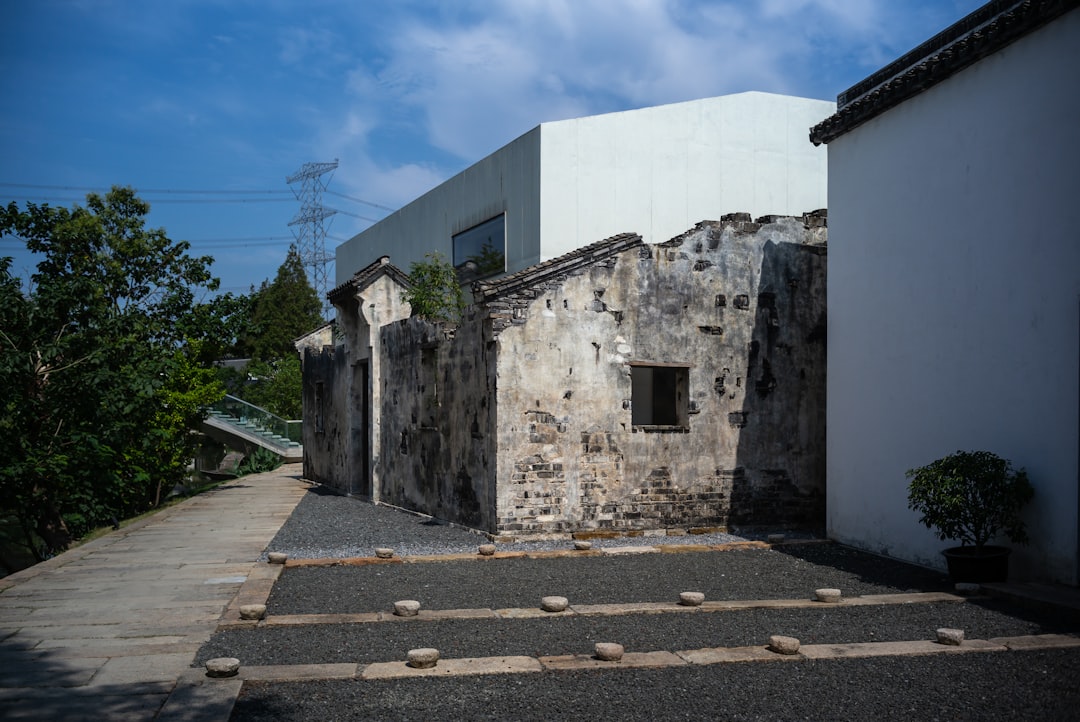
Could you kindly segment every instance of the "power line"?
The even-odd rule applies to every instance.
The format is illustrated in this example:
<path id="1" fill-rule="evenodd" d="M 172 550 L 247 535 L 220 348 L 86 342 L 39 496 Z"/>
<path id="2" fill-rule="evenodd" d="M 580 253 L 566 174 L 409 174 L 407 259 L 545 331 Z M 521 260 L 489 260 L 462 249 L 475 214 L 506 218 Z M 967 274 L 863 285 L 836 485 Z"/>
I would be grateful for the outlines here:
<path id="1" fill-rule="evenodd" d="M 235 189 L 170 189 L 136 188 L 137 193 L 177 194 L 182 195 L 252 195 L 256 194 L 277 195 L 294 195 L 290 190 L 258 189 L 239 190 Z M 99 187 L 0 182 L 0 187 L 51 190 L 97 192 L 108 192 L 106 188 Z M 389 212 L 395 212 L 394 208 L 358 197 L 348 195 L 334 191 L 324 189 L 325 193 L 382 210 Z M 80 201 L 85 199 L 56 198 L 56 200 L 68 201 L 73 200 Z M 20 199 L 28 199 L 33 197 L 24 196 Z"/>
<path id="2" fill-rule="evenodd" d="M 256 194 L 291 195 L 290 191 L 284 190 L 256 189 L 245 190 L 227 189 L 208 189 L 202 190 L 194 189 L 190 190 L 178 189 L 153 189 L 144 188 L 135 190 L 140 193 L 189 194 Z M 49 185 L 7 182 L 0 182 L 0 187 L 26 188 L 50 190 L 82 191 L 93 192 L 108 192 L 109 188 L 84 186 Z"/>
<path id="3" fill-rule="evenodd" d="M 338 213 L 374 223 L 380 222 L 376 219 L 375 219 L 341 210 L 327 207 L 326 209 Z"/>
<path id="4" fill-rule="evenodd" d="M 359 198 L 328 190 L 325 190 L 326 193 L 349 200 L 357 202 L 390 212 L 394 212 L 395 209 L 376 203 Z"/>
<path id="5" fill-rule="evenodd" d="M 154 199 L 140 198 L 149 204 L 205 204 L 240 203 L 290 202 L 294 199 L 288 197 L 274 198 L 221 198 L 187 199 L 168 198 L 164 199 Z M 7 196 L 8 200 L 42 200 L 46 202 L 84 202 L 85 198 L 75 198 L 28 195 L 21 195 Z"/>

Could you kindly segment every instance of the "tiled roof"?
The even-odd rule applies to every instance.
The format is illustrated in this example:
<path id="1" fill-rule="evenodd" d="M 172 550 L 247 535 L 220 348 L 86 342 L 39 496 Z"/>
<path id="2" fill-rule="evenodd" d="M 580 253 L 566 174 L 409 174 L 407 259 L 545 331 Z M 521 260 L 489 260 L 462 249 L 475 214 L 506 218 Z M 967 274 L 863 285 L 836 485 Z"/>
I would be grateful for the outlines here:
<path id="1" fill-rule="evenodd" d="M 480 303 L 526 291 L 541 284 L 557 280 L 572 272 L 631 248 L 643 245 L 641 237 L 634 233 L 624 233 L 580 248 L 558 257 L 532 266 L 510 275 L 489 281 L 480 281 L 473 284 L 473 294 L 475 302 Z"/>
<path id="2" fill-rule="evenodd" d="M 1060 16 L 1080 6 L 1080 0 L 993 0 L 838 96 L 838 112 L 810 129 L 810 140 L 816 145 L 827 143 L 980 60 L 998 51 Z"/>
<path id="3" fill-rule="evenodd" d="M 410 284 L 407 274 L 391 263 L 388 256 L 382 256 L 374 262 L 358 271 L 347 281 L 328 292 L 326 297 L 333 303 L 337 303 L 342 300 L 348 295 L 353 294 L 365 288 L 382 275 L 387 275 L 404 287 L 408 288 Z"/>

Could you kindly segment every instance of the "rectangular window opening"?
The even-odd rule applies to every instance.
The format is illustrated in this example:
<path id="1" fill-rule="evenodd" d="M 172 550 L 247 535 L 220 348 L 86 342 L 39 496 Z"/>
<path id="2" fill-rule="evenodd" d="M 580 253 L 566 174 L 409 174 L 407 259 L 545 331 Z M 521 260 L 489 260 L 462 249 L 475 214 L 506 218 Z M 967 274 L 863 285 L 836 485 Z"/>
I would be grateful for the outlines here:
<path id="1" fill-rule="evenodd" d="M 505 214 L 501 214 L 453 236 L 453 264 L 458 271 L 459 279 L 464 283 L 505 273 Z"/>
<path id="2" fill-rule="evenodd" d="M 688 427 L 689 367 L 685 366 L 636 364 L 631 366 L 632 396 L 631 405 L 633 426 L 650 427 Z"/>

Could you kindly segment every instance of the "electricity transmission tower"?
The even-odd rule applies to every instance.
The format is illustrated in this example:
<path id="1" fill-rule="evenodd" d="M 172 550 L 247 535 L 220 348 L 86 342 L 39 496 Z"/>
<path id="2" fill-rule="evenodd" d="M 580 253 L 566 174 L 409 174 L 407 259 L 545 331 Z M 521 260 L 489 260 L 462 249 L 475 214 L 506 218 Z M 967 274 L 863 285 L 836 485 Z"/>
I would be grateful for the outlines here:
<path id="1" fill-rule="evenodd" d="M 333 256 L 326 253 L 325 240 L 328 225 L 323 222 L 337 212 L 322 206 L 322 194 L 331 178 L 323 180 L 323 176 L 334 171 L 338 166 L 337 158 L 333 162 L 311 162 L 303 164 L 299 170 L 286 178 L 288 185 L 300 184 L 299 189 L 292 187 L 294 194 L 301 203 L 301 208 L 289 225 L 297 242 L 297 249 L 304 266 L 311 269 L 310 275 L 313 286 L 323 304 L 323 315 L 328 318 L 330 309 L 326 297 L 328 291 L 327 276 L 327 265 L 333 261 Z"/>

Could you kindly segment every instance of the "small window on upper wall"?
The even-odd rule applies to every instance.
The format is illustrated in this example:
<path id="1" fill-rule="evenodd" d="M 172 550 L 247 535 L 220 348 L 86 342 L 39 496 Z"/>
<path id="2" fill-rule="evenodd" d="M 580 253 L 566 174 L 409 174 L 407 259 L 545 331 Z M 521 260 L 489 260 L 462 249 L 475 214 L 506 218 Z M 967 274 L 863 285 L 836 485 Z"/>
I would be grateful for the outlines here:
<path id="1" fill-rule="evenodd" d="M 633 363 L 631 367 L 632 395 L 631 404 L 633 426 L 650 427 L 688 427 L 689 365 L 652 365 L 644 363 Z"/>
<path id="2" fill-rule="evenodd" d="M 463 283 L 496 275 L 505 272 L 505 214 L 501 214 L 489 220 L 453 236 L 453 263 L 458 272 L 459 278 Z"/>

